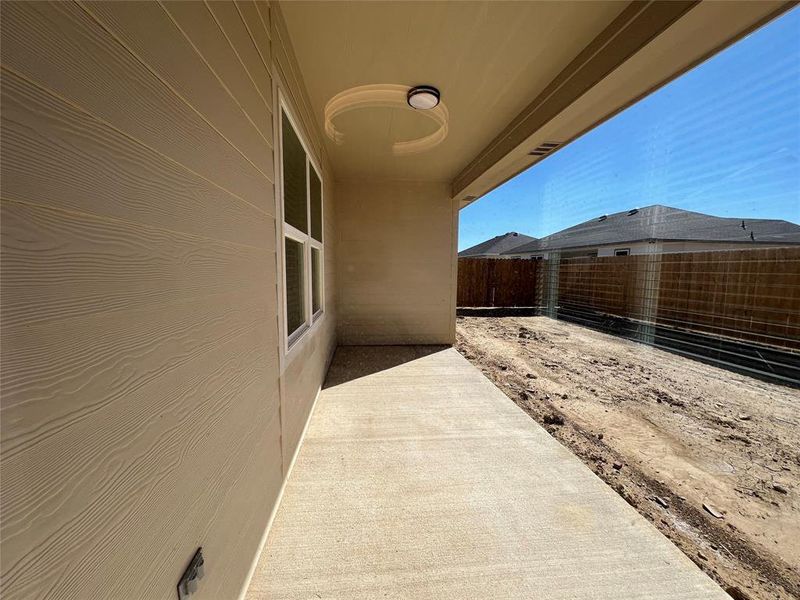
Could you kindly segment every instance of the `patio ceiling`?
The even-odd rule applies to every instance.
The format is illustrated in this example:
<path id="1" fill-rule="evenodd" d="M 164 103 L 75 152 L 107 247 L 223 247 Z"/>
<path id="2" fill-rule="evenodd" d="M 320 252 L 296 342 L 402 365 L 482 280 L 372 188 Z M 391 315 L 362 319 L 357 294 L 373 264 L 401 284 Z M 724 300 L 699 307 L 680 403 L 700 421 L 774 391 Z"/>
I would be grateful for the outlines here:
<path id="1" fill-rule="evenodd" d="M 320 128 L 326 102 L 335 95 L 352 87 L 370 84 L 436 85 L 450 114 L 448 136 L 438 147 L 423 153 L 397 158 L 391 153 L 391 143 L 430 133 L 434 127 L 424 115 L 407 107 L 359 109 L 337 118 L 336 125 L 348 137 L 341 146 L 325 139 L 337 178 L 411 179 L 449 181 L 555 77 L 606 26 L 626 7 L 626 2 L 605 1 L 588 3 L 574 2 L 516 3 L 512 2 L 286 2 L 281 7 Z"/>
<path id="2" fill-rule="evenodd" d="M 325 131 L 325 107 L 331 98 L 354 87 L 375 84 L 410 86 L 428 84 L 439 87 L 448 113 L 447 136 L 442 142 L 422 152 L 398 156 L 392 149 L 394 143 L 427 136 L 436 131 L 437 123 L 404 105 L 379 103 L 340 114 L 334 118 L 336 130 L 344 135 L 339 144 L 325 135 L 326 148 L 337 179 L 448 181 L 463 206 L 540 159 L 528 153 L 543 141 L 567 142 L 739 37 L 788 8 L 789 3 L 777 1 L 729 2 L 497 2 L 287 2 L 280 5 L 320 131 Z"/>

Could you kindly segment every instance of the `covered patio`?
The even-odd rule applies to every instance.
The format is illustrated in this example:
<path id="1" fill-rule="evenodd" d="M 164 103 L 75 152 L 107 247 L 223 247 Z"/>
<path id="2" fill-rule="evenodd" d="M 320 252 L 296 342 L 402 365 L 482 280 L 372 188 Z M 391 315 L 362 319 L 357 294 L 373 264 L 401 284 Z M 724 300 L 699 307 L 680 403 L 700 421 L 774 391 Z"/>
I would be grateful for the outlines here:
<path id="1" fill-rule="evenodd" d="M 2 219 L 2 312 L 0 456 L 2 491 L 0 585 L 3 598 L 229 600 L 245 598 L 725 598 L 715 583 L 451 348 L 455 344 L 459 210 L 790 8 L 791 1 L 389 2 L 177 1 L 24 2 L 0 2 L 2 89 Z"/>
<path id="2" fill-rule="evenodd" d="M 454 349 L 430 346 L 344 347 L 338 348 L 250 584 L 246 599 L 353 598 L 599 598 L 700 599 L 727 598 L 723 591 L 627 503 L 530 418 Z"/>

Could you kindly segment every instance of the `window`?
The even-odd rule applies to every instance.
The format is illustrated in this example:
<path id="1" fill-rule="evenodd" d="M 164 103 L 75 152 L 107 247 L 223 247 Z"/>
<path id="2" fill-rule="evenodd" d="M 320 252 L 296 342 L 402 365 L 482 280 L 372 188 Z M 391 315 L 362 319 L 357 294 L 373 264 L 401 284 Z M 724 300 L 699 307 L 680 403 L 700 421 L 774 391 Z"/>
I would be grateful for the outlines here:
<path id="1" fill-rule="evenodd" d="M 627 256 L 631 253 L 629 248 L 622 248 L 620 249 L 615 249 L 614 252 L 614 256 Z"/>
<path id="2" fill-rule="evenodd" d="M 287 331 L 290 335 L 300 329 L 306 322 L 304 307 L 305 288 L 304 281 L 304 275 L 303 244 L 289 237 L 285 237 L 285 258 L 286 300 L 287 326 Z"/>
<path id="3" fill-rule="evenodd" d="M 322 316 L 324 303 L 323 282 L 323 196 L 321 179 L 305 148 L 286 110 L 281 108 L 280 140 L 282 219 L 284 306 L 284 316 L 287 350 Z"/>

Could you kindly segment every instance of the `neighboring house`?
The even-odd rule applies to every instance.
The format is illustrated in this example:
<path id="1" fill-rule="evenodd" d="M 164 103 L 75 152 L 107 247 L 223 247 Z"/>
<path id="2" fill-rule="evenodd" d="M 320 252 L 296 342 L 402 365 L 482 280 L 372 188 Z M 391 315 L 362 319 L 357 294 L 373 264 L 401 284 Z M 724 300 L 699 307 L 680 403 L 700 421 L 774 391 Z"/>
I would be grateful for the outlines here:
<path id="1" fill-rule="evenodd" d="M 536 241 L 536 238 L 515 232 L 509 232 L 502 235 L 492 238 L 481 243 L 466 249 L 458 253 L 458 258 L 501 258 L 501 254 L 508 252 L 523 245 Z"/>
<path id="2" fill-rule="evenodd" d="M 723 597 L 698 591 L 706 578 L 642 520 L 620 532 L 604 529 L 607 513 L 628 510 L 622 501 L 600 503 L 559 481 L 568 453 L 555 454 L 546 472 L 528 480 L 506 475 L 504 462 L 481 462 L 481 440 L 518 439 L 519 419 L 486 419 L 493 434 L 464 430 L 448 401 L 425 409 L 442 415 L 428 431 L 406 407 L 408 378 L 393 376 L 381 345 L 402 345 L 409 362 L 420 355 L 417 346 L 455 344 L 458 210 L 539 161 L 561 141 L 573 139 L 791 7 L 786 2 L 279 2 L 253 1 L 165 2 L 2 2 L 2 357 L 3 598 L 175 598 L 179 579 L 200 545 L 207 558 L 196 598 L 243 599 L 337 345 L 361 346 L 366 365 L 388 370 L 380 391 L 397 391 L 384 406 L 368 384 L 346 419 L 333 422 L 326 406 L 315 414 L 304 456 L 339 445 L 359 451 L 358 477 L 347 478 L 344 458 L 322 479 L 298 481 L 333 509 L 369 501 L 369 525 L 308 512 L 308 522 L 328 522 L 330 535 L 306 539 L 306 523 L 298 521 L 290 559 L 298 579 L 266 577 L 286 590 L 257 597 L 490 597 L 472 584 L 496 585 L 496 596 L 530 597 L 531 589 L 571 585 L 558 596 L 624 596 L 653 580 L 676 597 Z M 548 519 L 523 529 L 515 516 L 494 530 L 476 531 L 488 512 L 514 516 L 516 498 L 534 497 Z M 446 399 L 469 364 L 437 368 L 436 390 Z M 580 543 L 536 547 L 538 531 L 575 536 L 574 515 L 580 516 Z M 429 518 L 447 486 L 465 491 L 440 521 Z M 414 552 L 416 535 L 431 538 L 441 551 L 399 562 L 397 552 Z M 464 481 L 443 478 L 434 470 L 467 462 L 473 469 Z M 496 503 L 481 501 L 495 480 L 516 482 Z M 575 578 L 573 557 L 600 556 L 610 546 L 609 555 Z M 556 550 L 559 568 L 531 573 Z M 546 480 L 556 493 L 540 503 L 538 484 Z M 390 503 L 411 496 L 422 510 Z M 442 457 L 432 440 L 452 440 Z M 537 553 L 508 562 L 525 546 Z M 471 568 L 478 547 L 487 562 Z M 342 584 L 324 585 L 322 571 Z M 395 415 L 397 428 L 380 426 Z"/>
<path id="3" fill-rule="evenodd" d="M 660 205 L 651 206 L 602 216 L 503 252 L 503 257 L 545 259 L 557 250 L 561 257 L 631 255 L 657 252 L 666 253 L 800 245 L 800 225 L 782 220 L 719 217 Z"/>

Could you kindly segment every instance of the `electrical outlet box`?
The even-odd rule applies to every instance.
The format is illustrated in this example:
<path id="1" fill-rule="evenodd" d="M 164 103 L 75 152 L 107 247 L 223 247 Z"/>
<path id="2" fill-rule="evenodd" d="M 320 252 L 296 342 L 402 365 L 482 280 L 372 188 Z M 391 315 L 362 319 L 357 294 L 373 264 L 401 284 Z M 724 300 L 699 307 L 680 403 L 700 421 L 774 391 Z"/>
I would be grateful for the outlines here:
<path id="1" fill-rule="evenodd" d="M 184 600 L 197 590 L 199 580 L 203 578 L 204 574 L 204 558 L 202 554 L 202 546 L 196 551 L 187 568 L 183 574 L 177 586 L 178 596 L 178 600 Z"/>

